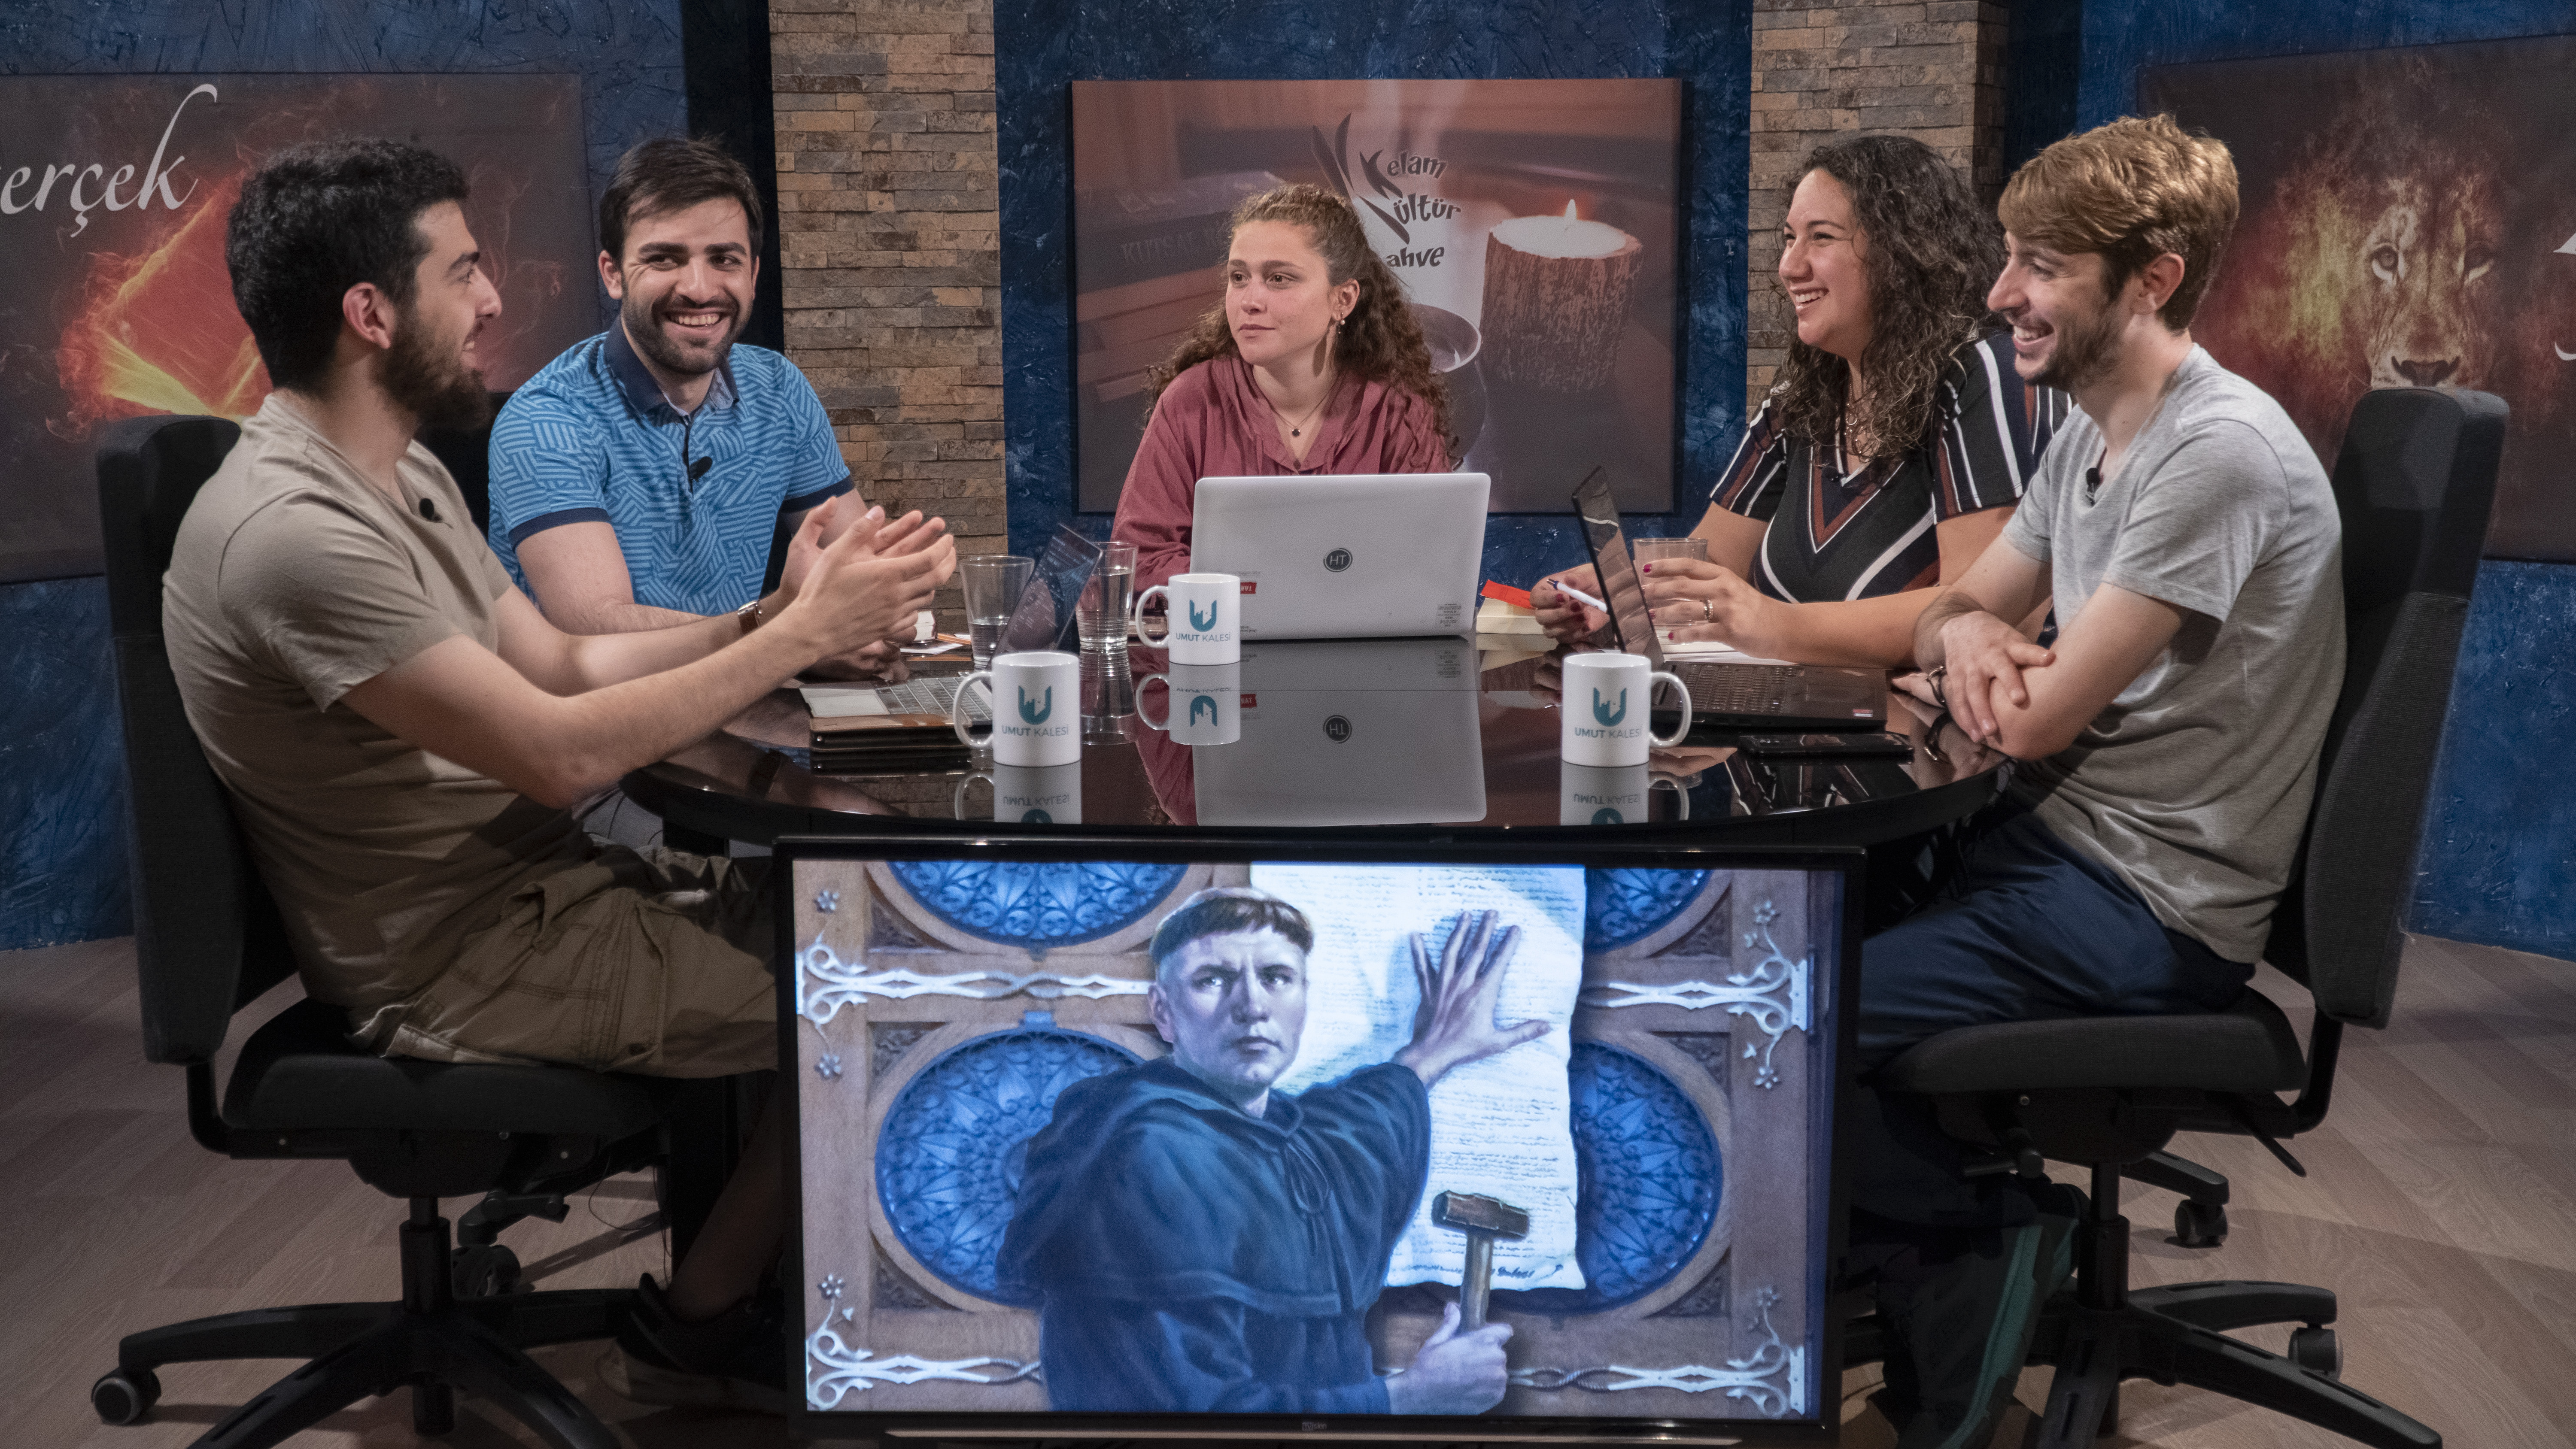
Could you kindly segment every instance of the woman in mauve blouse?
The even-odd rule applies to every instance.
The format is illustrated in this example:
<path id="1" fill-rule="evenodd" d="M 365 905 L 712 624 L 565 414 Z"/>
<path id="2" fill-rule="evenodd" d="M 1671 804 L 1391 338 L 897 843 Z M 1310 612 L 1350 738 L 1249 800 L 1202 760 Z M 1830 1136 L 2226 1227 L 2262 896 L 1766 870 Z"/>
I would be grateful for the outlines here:
<path id="1" fill-rule="evenodd" d="M 1224 305 L 1207 313 L 1173 356 L 1149 374 L 1155 402 L 1122 492 L 1111 537 L 1137 545 L 1139 590 L 1188 570 L 1195 488 L 1201 477 L 1439 472 L 1451 467 L 1447 398 L 1400 284 L 1369 244 L 1350 202 L 1318 186 L 1295 184 L 1246 198 L 1233 213 Z"/>

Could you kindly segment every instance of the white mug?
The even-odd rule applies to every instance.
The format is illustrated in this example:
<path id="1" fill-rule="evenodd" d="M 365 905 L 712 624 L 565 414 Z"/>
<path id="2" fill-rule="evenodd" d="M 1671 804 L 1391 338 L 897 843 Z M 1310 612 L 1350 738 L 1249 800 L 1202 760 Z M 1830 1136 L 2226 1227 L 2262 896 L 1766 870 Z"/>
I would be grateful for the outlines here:
<path id="1" fill-rule="evenodd" d="M 996 763 L 988 772 L 980 771 L 960 781 L 952 798 L 952 815 L 963 818 L 966 789 L 976 779 L 988 779 L 993 788 L 992 818 L 998 822 L 1071 825 L 1081 823 L 1081 766 L 1078 758 L 1074 763 L 1044 767 L 1016 766 Z"/>
<path id="2" fill-rule="evenodd" d="M 1135 634 L 1144 639 L 1142 624 L 1144 603 L 1157 594 L 1165 596 L 1167 632 L 1161 639 L 1145 638 L 1147 645 L 1167 651 L 1173 664 L 1214 665 L 1237 663 L 1240 657 L 1240 578 L 1220 573 L 1184 573 L 1139 592 L 1131 605 L 1130 622 Z"/>
<path id="3" fill-rule="evenodd" d="M 1176 743 L 1192 745 L 1218 745 L 1235 743 L 1240 737 L 1240 664 L 1200 665 L 1173 664 L 1167 673 L 1142 675 L 1135 681 L 1137 718 L 1150 728 L 1168 732 Z M 1159 678 L 1167 685 L 1168 697 L 1166 716 L 1159 721 L 1145 712 L 1145 685 Z"/>
<path id="4" fill-rule="evenodd" d="M 1560 764 L 1560 823 L 1564 825 L 1607 825 L 1648 823 L 1651 818 L 1648 796 L 1653 787 L 1660 785 L 1672 787 L 1681 821 L 1689 818 L 1688 796 L 1680 781 L 1672 776 L 1650 774 L 1647 764 L 1626 766 L 1593 766 Z"/>
<path id="5" fill-rule="evenodd" d="M 1691 708 L 1686 686 L 1672 673 L 1652 670 L 1644 656 L 1604 651 L 1567 655 L 1562 666 L 1561 730 L 1560 759 L 1567 764 L 1591 766 L 1644 766 L 1650 748 L 1677 745 L 1690 726 Z M 1650 696 L 1656 683 L 1669 683 L 1682 702 L 1681 722 L 1670 736 L 1649 735 Z"/>
<path id="6" fill-rule="evenodd" d="M 1030 651 L 999 654 L 990 667 L 964 676 L 950 711 L 950 722 L 958 737 L 971 747 L 991 746 L 995 764 L 1018 766 L 1058 766 L 1079 762 L 1081 750 L 1078 660 L 1074 654 L 1049 651 Z M 987 739 L 977 739 L 963 717 L 968 692 L 979 679 L 990 685 L 993 725 Z"/>

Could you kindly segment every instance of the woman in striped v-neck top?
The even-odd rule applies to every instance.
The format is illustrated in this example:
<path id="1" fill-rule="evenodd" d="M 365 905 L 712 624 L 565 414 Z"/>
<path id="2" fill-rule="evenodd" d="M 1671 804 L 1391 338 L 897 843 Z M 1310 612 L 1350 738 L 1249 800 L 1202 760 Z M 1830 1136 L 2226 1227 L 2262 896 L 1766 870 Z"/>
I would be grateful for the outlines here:
<path id="1" fill-rule="evenodd" d="M 1904 665 L 1911 653 L 1913 620 L 1942 584 L 1958 577 L 2003 528 L 2068 400 L 2060 391 L 2028 388 L 2014 372 L 2008 336 L 1989 325 L 1983 298 L 2003 260 L 2002 229 L 1953 168 L 1912 138 L 1873 135 L 1839 139 L 1811 151 L 1794 188 L 1782 238 L 1779 279 L 1796 312 L 1796 333 L 1780 375 L 1712 493 L 1712 506 L 1693 533 L 1709 542 L 1710 563 L 1669 560 L 1648 565 L 1645 586 L 1658 628 L 1675 640 L 1721 639 L 1753 655 L 1819 663 Z M 1532 600 L 1553 634 L 1585 635 L 1602 620 L 1546 586 Z M 1560 575 L 1585 588 L 1589 568 Z"/>

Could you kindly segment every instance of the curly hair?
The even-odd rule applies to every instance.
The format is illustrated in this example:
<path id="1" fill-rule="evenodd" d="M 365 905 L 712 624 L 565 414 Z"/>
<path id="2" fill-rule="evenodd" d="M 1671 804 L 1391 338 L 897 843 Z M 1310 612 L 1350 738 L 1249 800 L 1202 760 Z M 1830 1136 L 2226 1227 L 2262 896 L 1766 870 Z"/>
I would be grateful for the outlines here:
<path id="1" fill-rule="evenodd" d="M 1789 188 L 1819 170 L 1843 185 L 1859 234 L 1873 327 L 1861 361 L 1872 392 L 1848 417 L 1854 434 L 1865 436 L 1874 455 L 1889 456 L 1918 447 L 1934 427 L 1938 384 L 1958 349 L 1995 329 L 1984 299 L 2004 260 L 2003 228 L 1957 170 L 1916 139 L 1890 135 L 1862 135 L 1835 139 L 1811 150 Z M 1769 396 L 1789 434 L 1829 446 L 1845 410 L 1851 367 L 1844 359 L 1801 342 L 1792 331 L 1786 362 Z"/>
<path id="2" fill-rule="evenodd" d="M 1300 226 L 1326 264 L 1330 287 L 1358 278 L 1361 292 L 1350 314 L 1343 320 L 1332 356 L 1336 369 L 1423 398 L 1432 408 L 1434 430 L 1453 459 L 1457 456 L 1445 383 L 1432 367 L 1428 346 L 1398 278 L 1369 244 L 1355 209 L 1346 199 L 1322 187 L 1299 182 L 1246 197 L 1231 214 L 1228 243 L 1247 224 L 1269 221 Z M 1148 401 L 1156 401 L 1175 377 L 1200 362 L 1239 354 L 1223 302 L 1201 316 L 1178 350 L 1148 373 Z"/>
<path id="3" fill-rule="evenodd" d="M 307 143 L 274 154 L 248 179 L 227 218 L 226 259 L 236 306 L 248 325 L 273 387 L 311 388 L 325 376 L 341 330 L 341 296 L 358 282 L 372 282 L 400 307 L 414 301 L 416 269 L 431 247 L 418 222 L 423 213 L 440 202 L 464 202 L 469 194 L 465 175 L 452 161 L 419 147 L 385 140 L 353 139 Z"/>

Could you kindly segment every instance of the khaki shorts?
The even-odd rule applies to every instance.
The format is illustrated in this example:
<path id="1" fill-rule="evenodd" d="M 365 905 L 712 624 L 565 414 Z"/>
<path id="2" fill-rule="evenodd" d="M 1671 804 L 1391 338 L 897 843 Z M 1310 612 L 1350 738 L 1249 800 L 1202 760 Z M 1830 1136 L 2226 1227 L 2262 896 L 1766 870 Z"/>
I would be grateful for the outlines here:
<path id="1" fill-rule="evenodd" d="M 778 1033 L 767 859 L 710 858 L 654 847 L 640 851 L 604 842 L 596 858 L 520 888 L 498 922 L 468 937 L 451 968 L 408 1000 L 355 1016 L 356 1038 L 380 1054 L 454 1062 L 547 1063 L 668 1077 L 708 1077 L 774 1068 Z"/>

